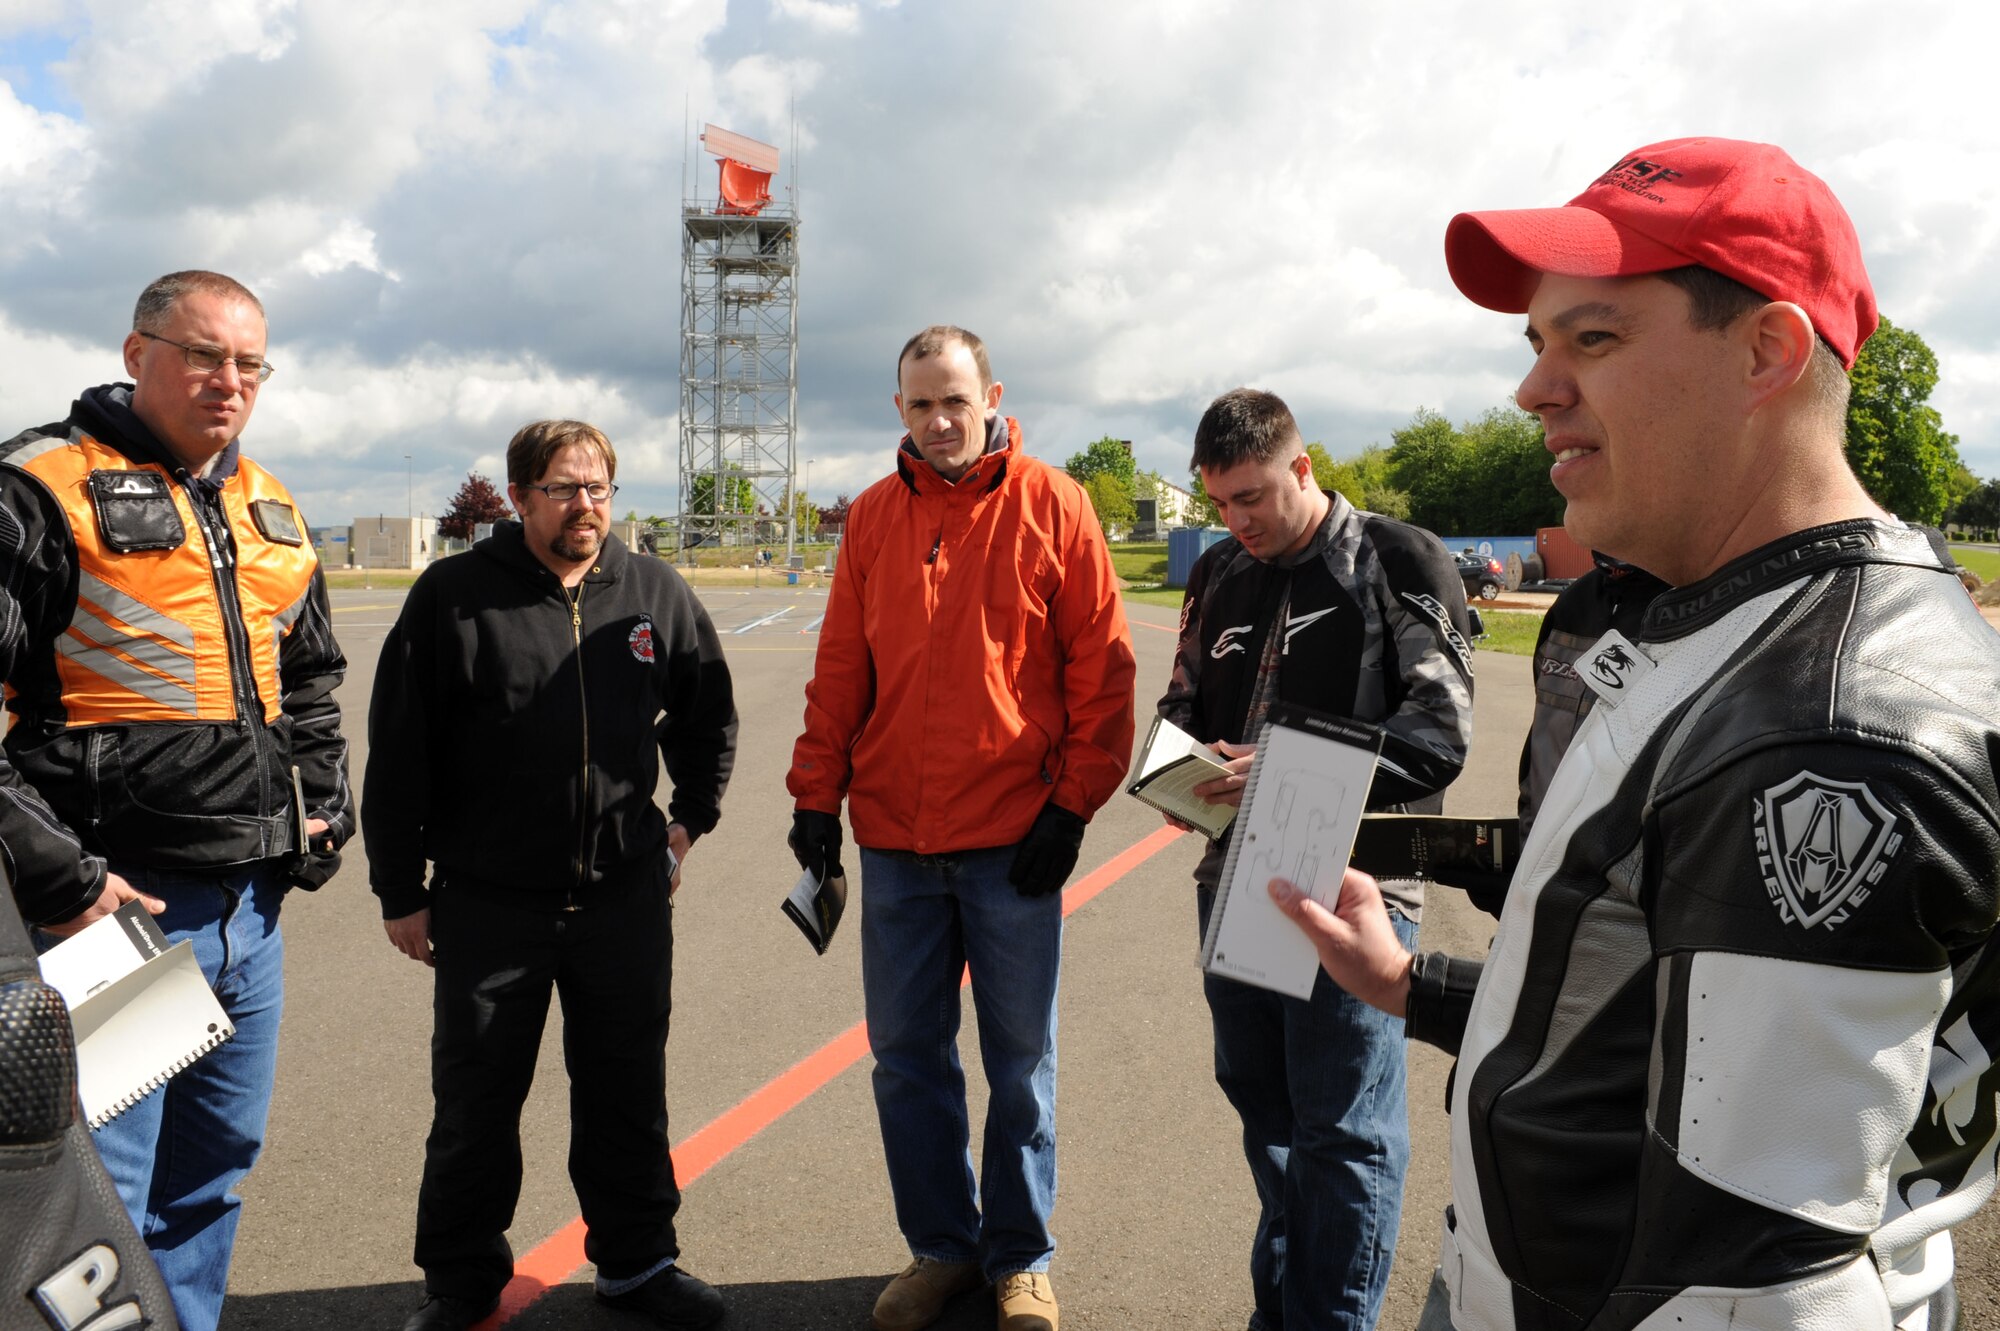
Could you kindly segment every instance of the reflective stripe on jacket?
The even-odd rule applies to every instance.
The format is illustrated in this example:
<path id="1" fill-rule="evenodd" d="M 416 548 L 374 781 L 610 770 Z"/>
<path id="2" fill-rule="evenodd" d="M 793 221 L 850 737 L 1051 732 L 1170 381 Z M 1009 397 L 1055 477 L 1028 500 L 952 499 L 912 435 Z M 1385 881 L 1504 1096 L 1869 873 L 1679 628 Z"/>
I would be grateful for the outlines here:
<path id="1" fill-rule="evenodd" d="M 220 541 L 183 487 L 158 463 L 141 463 L 74 427 L 67 436 L 26 443 L 4 461 L 42 482 L 63 512 L 78 558 L 78 595 L 67 629 L 56 641 L 60 717 L 66 727 L 145 722 L 237 720 L 241 703 L 254 705 L 266 725 L 281 715 L 278 649 L 306 606 L 318 560 L 290 495 L 275 478 L 247 458 L 239 458 L 237 481 L 219 492 L 229 531 Z M 118 513 L 145 505 L 151 512 L 128 519 Z M 224 595 L 240 601 L 233 614 L 224 609 Z M 166 519 L 168 506 L 179 529 L 177 540 Z"/>

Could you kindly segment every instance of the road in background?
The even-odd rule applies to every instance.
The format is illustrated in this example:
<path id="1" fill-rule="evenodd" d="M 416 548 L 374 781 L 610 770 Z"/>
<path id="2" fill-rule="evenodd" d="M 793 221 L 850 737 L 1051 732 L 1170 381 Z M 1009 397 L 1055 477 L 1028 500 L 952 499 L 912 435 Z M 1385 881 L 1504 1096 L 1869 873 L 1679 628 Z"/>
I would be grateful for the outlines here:
<path id="1" fill-rule="evenodd" d="M 1195 963 L 1194 838 L 1184 837 L 1134 867 L 1077 910 L 1068 921 L 1060 1015 L 1060 1197 L 1053 1279 L 1069 1331 L 1225 1331 L 1249 1316 L 1247 1260 L 1256 1207 L 1234 1117 L 1212 1079 L 1209 1026 Z M 386 942 L 358 840 L 326 889 L 287 902 L 288 1002 L 268 1147 L 249 1183 L 224 1329 L 397 1327 L 420 1293 L 409 1254 L 429 1102 L 430 975 Z M 702 590 L 731 662 L 742 721 L 738 765 L 717 830 L 694 847 L 677 901 L 674 1029 L 668 1048 L 669 1102 L 676 1145 L 851 1028 L 862 1017 L 857 919 L 847 920 L 827 956 L 818 958 L 777 907 L 798 872 L 784 844 L 792 806 L 783 786 L 826 597 L 814 589 Z M 737 1331 L 859 1329 L 882 1283 L 908 1260 L 894 1222 L 864 1057 L 689 1185 L 680 1219 L 686 1266 L 723 1288 Z M 1418 1044 L 1411 1048 L 1413 1162 L 1384 1329 L 1411 1327 L 1428 1281 L 1447 1192 L 1446 1057 Z M 552 1017 L 522 1129 L 527 1178 L 511 1236 L 520 1255 L 567 1227 L 577 1213 L 564 1168 L 568 1118 L 558 1016 Z M 1474 761 L 1447 799 L 1453 813 L 1506 813 L 1515 805 L 1515 763 L 1533 703 L 1528 659 L 1480 652 Z M 335 629 L 351 663 L 342 693 L 358 786 L 366 758 L 366 705 L 382 640 L 401 603 L 402 591 L 335 591 Z M 587 1266 L 508 1324 L 520 1331 L 641 1325 L 594 1303 Z M 1161 828 L 1152 810 L 1119 795 L 1092 821 L 1076 876 L 1082 878 Z M 1166 682 L 1177 615 L 1169 608 L 1131 604 L 1142 718 Z M 1425 945 L 1478 955 L 1491 925 L 1449 889 L 1434 889 L 1424 924 Z M 1977 1267 L 1968 1325 L 1991 1325 L 1991 1223 L 1960 1260 Z M 991 1301 L 966 1297 L 938 1325 L 946 1331 L 991 1327 Z M 976 1126 L 985 1103 L 969 1010 L 963 1045 Z"/>

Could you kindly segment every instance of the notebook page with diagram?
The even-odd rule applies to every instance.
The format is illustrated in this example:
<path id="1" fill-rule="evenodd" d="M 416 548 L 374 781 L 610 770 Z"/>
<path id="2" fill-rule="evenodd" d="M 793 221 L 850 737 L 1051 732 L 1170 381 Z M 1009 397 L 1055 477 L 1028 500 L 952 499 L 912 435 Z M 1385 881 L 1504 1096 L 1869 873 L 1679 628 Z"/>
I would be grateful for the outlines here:
<path id="1" fill-rule="evenodd" d="M 1287 879 L 1330 910 L 1337 901 L 1372 779 L 1381 741 L 1378 731 L 1355 722 L 1280 703 L 1273 707 L 1259 738 L 1202 947 L 1201 963 L 1206 972 L 1305 999 L 1310 996 L 1320 965 L 1311 941 L 1270 899 L 1266 885 L 1272 877 Z"/>

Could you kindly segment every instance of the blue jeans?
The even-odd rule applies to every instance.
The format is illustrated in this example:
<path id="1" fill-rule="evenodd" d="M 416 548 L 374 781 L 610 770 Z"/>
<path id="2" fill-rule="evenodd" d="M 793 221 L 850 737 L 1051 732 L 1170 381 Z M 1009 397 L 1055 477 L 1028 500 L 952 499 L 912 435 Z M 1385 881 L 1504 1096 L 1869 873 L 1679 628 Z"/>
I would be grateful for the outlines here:
<path id="1" fill-rule="evenodd" d="M 206 870 L 149 870 L 115 866 L 135 887 L 166 902 L 166 911 L 155 919 L 170 943 L 191 939 L 195 957 L 236 1029 L 234 1037 L 171 1078 L 165 1086 L 93 1133 L 93 1142 L 165 1281 L 183 1331 L 213 1331 L 220 1315 L 241 1205 L 234 1188 L 252 1167 L 262 1147 L 273 1086 L 283 994 L 283 944 L 278 915 L 285 890 L 276 861 Z"/>
<path id="2" fill-rule="evenodd" d="M 1047 1227 L 1056 1194 L 1055 1103 L 1057 996 L 1062 930 L 1061 895 L 1024 898 L 1006 878 L 1014 847 L 927 856 L 862 849 L 862 958 L 867 1027 L 874 1058 L 873 1087 L 899 1226 L 914 1255 L 949 1262 L 979 1261 L 989 1282 L 1020 1271 L 1046 1271 L 1055 1245 Z M 978 1187 L 975 1193 L 963 1070 L 958 1053 L 961 974 L 968 963 L 989 1098 Z"/>
<path id="3" fill-rule="evenodd" d="M 1321 973 L 1308 1001 L 1206 974 L 1203 987 L 1213 1020 L 1215 1077 L 1243 1124 L 1243 1145 L 1262 1208 L 1250 1256 L 1254 1304 L 1249 1331 L 1369 1331 L 1376 1325 L 1395 1247 L 1409 1153 L 1404 1023 L 1352 998 Z M 1391 920 L 1406 947 L 1415 948 L 1417 925 L 1392 909 Z M 1198 888 L 1198 919 L 1204 932 L 1213 903 L 1212 889 Z"/>

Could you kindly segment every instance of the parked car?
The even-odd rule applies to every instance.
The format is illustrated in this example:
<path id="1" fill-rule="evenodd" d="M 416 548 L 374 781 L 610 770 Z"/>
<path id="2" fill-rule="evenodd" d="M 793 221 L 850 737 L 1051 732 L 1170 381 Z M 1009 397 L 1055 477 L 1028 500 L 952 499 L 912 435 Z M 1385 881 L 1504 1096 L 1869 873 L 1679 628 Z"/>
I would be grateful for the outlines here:
<path id="1" fill-rule="evenodd" d="M 1498 559 L 1473 552 L 1461 552 L 1453 556 L 1463 581 L 1466 597 L 1493 600 L 1505 586 L 1505 572 Z"/>

